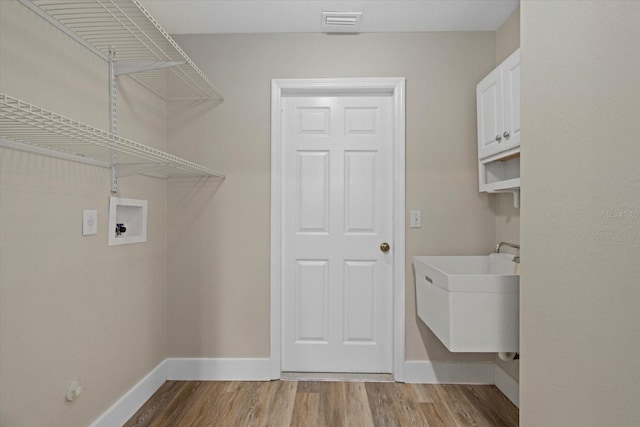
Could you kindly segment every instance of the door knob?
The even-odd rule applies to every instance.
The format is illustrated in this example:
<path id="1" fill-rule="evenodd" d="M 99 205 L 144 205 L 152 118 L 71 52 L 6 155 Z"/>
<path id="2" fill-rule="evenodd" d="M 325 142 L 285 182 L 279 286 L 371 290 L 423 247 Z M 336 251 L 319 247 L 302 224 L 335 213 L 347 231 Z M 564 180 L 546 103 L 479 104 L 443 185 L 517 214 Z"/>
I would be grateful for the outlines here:
<path id="1" fill-rule="evenodd" d="M 504 137 L 508 139 L 510 136 L 509 132 L 505 131 L 503 134 Z"/>
<path id="2" fill-rule="evenodd" d="M 502 138 L 502 137 L 499 133 L 497 136 L 496 134 L 495 140 L 498 142 L 500 142 Z"/>
<path id="3" fill-rule="evenodd" d="M 390 245 L 388 243 L 384 242 L 380 244 L 380 250 L 385 253 L 387 253 L 390 249 Z"/>

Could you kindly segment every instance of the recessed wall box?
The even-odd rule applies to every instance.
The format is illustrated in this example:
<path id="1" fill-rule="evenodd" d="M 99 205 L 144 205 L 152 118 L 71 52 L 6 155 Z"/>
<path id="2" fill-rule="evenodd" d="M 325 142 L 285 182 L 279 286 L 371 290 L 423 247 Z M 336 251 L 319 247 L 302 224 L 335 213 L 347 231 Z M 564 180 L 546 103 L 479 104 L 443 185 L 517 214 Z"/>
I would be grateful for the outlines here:
<path id="1" fill-rule="evenodd" d="M 146 242 L 147 238 L 147 201 L 134 199 L 110 197 L 109 222 L 109 246 L 135 243 Z"/>

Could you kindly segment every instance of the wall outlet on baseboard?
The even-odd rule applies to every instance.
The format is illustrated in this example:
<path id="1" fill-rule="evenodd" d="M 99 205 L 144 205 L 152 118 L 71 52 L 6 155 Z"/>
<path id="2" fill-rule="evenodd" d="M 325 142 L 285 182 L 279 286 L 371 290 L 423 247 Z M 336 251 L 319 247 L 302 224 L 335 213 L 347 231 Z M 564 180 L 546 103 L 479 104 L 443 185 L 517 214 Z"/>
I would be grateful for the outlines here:
<path id="1" fill-rule="evenodd" d="M 76 380 L 71 383 L 66 392 L 66 393 L 65 397 L 68 402 L 72 402 L 76 400 L 78 398 L 82 391 L 82 387 L 79 381 L 77 380 Z"/>

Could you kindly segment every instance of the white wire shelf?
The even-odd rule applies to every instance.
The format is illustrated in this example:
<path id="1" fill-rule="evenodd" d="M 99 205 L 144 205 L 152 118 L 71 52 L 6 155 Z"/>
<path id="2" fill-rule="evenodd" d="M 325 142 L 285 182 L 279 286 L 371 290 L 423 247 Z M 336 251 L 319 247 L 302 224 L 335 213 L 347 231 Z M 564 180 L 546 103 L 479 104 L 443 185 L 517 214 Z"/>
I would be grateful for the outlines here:
<path id="1" fill-rule="evenodd" d="M 110 166 L 111 152 L 114 148 L 118 153 L 118 166 L 119 176 L 141 173 L 164 177 L 174 177 L 213 176 L 224 178 L 224 174 L 156 149 L 90 126 L 44 109 L 0 92 L 0 138 L 3 146 L 74 160 L 106 167 Z"/>
<path id="2" fill-rule="evenodd" d="M 220 104 L 224 99 L 222 94 L 142 5 L 138 0 L 18 0 L 23 4 L 47 20 L 93 52 L 104 60 L 108 62 L 110 49 L 115 52 L 115 60 L 122 74 L 129 74 L 148 89 L 165 99 L 212 100 Z M 167 88 L 170 75 L 175 76 L 176 90 L 169 94 Z"/>

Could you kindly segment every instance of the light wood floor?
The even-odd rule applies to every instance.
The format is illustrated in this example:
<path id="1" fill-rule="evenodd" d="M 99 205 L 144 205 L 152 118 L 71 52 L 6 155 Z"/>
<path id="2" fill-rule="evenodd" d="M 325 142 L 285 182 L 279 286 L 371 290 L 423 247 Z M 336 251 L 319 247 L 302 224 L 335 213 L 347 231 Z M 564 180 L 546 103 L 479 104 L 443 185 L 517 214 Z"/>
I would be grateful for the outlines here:
<path id="1" fill-rule="evenodd" d="M 364 427 L 373 426 L 518 426 L 518 409 L 493 385 L 423 385 L 386 382 L 273 381 L 269 382 L 225 382 L 167 381 L 124 426 L 136 426 L 269 426 L 273 427 L 288 426 Z"/>

